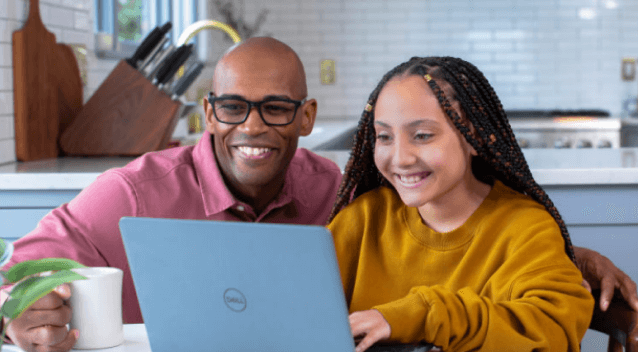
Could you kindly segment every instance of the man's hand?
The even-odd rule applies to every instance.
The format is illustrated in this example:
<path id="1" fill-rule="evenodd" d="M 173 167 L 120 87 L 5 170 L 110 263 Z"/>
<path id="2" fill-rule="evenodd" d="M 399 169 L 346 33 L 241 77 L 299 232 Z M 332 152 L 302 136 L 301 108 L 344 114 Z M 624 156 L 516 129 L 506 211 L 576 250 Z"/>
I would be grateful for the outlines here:
<path id="1" fill-rule="evenodd" d="M 372 310 L 361 311 L 350 314 L 349 320 L 352 333 L 355 339 L 361 339 L 356 346 L 356 352 L 362 352 L 369 348 L 376 342 L 390 338 L 391 329 L 390 326 L 381 313 L 377 310 L 371 309 Z"/>
<path id="2" fill-rule="evenodd" d="M 48 351 L 55 352 L 68 351 L 72 349 L 79 335 L 79 331 L 75 329 L 68 332 L 66 325 L 71 321 L 71 310 L 66 301 L 71 297 L 71 290 L 69 284 L 63 284 L 50 293 L 38 300 L 19 317 L 10 323 L 7 330 L 7 336 L 17 346 L 28 352 L 43 352 Z M 4 325 L 8 321 L 4 319 Z"/>
<path id="3" fill-rule="evenodd" d="M 619 290 L 625 300 L 634 310 L 638 311 L 638 293 L 636 284 L 631 278 L 618 268 L 606 257 L 595 251 L 585 248 L 573 246 L 576 259 L 576 264 L 582 273 L 585 281 L 582 283 L 589 291 L 600 288 L 601 292 L 600 300 L 600 310 L 606 311 L 614 295 L 615 289 Z"/>

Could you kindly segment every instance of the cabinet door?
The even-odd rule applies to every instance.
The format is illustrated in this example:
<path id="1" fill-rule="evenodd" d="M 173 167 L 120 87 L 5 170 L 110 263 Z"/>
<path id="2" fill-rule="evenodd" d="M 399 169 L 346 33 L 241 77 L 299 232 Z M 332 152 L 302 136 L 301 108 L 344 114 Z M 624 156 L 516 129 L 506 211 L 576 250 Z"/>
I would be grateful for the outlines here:
<path id="1" fill-rule="evenodd" d="M 40 220 L 53 209 L 73 199 L 81 190 L 40 190 L 6 191 L 0 191 L 0 237 L 10 241 L 13 241 L 27 234 L 35 228 Z"/>
<path id="2" fill-rule="evenodd" d="M 40 209 L 34 208 L 36 209 L 0 209 L 0 224 L 2 224 L 1 237 L 4 239 L 12 242 L 27 234 L 35 228 L 40 220 L 53 209 L 51 208 L 44 208 Z"/>
<path id="3" fill-rule="evenodd" d="M 612 260 L 614 264 L 630 276 L 634 281 L 638 282 L 638 261 L 635 257 L 638 253 L 638 187 L 634 185 L 615 185 L 605 186 L 601 185 L 591 186 L 566 186 L 544 187 L 566 223 L 574 245 L 584 247 L 595 250 Z M 588 330 L 581 344 L 581 351 L 586 352 L 605 351 L 607 348 L 608 336 L 593 330 Z"/>

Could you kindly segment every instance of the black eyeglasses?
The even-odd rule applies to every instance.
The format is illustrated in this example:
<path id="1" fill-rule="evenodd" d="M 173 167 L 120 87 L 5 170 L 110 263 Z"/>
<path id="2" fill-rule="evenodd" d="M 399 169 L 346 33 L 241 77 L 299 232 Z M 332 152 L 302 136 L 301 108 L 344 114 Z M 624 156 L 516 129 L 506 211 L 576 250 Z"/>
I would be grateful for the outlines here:
<path id="1" fill-rule="evenodd" d="M 238 97 L 215 97 L 211 91 L 207 98 L 212 107 L 215 118 L 220 122 L 230 124 L 241 124 L 246 121 L 253 107 L 256 107 L 260 116 L 266 125 L 273 126 L 284 126 L 292 123 L 299 107 L 306 102 L 306 98 L 300 101 L 282 98 L 268 98 L 262 101 L 254 102 Z"/>

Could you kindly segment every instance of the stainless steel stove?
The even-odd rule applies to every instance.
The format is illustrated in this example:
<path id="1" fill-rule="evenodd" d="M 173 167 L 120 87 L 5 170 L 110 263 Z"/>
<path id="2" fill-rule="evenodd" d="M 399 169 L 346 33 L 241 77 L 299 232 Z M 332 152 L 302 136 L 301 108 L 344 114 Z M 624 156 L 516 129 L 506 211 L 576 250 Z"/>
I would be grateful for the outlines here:
<path id="1" fill-rule="evenodd" d="M 551 111 L 539 110 L 516 110 L 507 112 L 509 121 L 521 148 L 552 148 L 556 149 L 569 148 L 621 148 L 621 119 L 609 117 L 609 113 L 598 110 L 585 110 L 563 111 L 555 110 Z"/>

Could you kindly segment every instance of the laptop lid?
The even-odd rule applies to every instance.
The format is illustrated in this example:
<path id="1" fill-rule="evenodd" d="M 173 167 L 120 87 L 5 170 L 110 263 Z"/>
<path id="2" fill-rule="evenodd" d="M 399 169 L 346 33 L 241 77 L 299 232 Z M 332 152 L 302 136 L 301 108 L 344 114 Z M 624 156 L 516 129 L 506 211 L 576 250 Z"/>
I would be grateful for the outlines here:
<path id="1" fill-rule="evenodd" d="M 348 313 L 331 234 L 325 227 L 316 226 L 123 217 L 119 224 L 133 279 L 151 347 L 154 352 L 171 351 L 322 351 L 354 351 L 354 342 L 349 328 Z"/>

